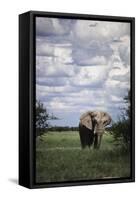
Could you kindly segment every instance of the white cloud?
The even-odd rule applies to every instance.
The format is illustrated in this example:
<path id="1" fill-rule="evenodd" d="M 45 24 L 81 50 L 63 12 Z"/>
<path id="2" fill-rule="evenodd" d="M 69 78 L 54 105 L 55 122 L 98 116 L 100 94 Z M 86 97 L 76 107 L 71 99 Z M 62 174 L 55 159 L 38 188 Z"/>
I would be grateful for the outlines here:
<path id="1" fill-rule="evenodd" d="M 110 88 L 115 88 L 120 85 L 120 81 L 118 80 L 107 79 L 105 85 L 106 86 Z"/>
<path id="2" fill-rule="evenodd" d="M 54 46 L 51 44 L 50 44 L 47 42 L 46 41 L 42 43 L 41 40 L 39 41 L 37 41 L 36 48 L 36 55 L 39 56 L 54 56 Z"/>
<path id="3" fill-rule="evenodd" d="M 129 36 L 125 36 L 121 38 L 122 42 L 122 45 L 119 46 L 119 53 L 122 60 L 125 65 L 130 65 L 130 37 Z"/>
<path id="4" fill-rule="evenodd" d="M 122 98 L 112 95 L 110 96 L 112 101 L 114 102 L 118 102 L 122 101 Z"/>
<path id="5" fill-rule="evenodd" d="M 74 66 L 67 63 L 71 63 L 72 61 L 72 54 L 71 45 L 69 44 L 61 44 L 63 45 L 55 44 L 57 45 L 49 44 L 45 45 L 45 42 L 42 46 L 42 43 L 39 50 L 39 46 L 38 44 L 38 49 L 39 53 L 36 59 L 37 66 L 36 67 L 38 75 L 39 76 L 73 76 L 74 74 L 74 70 L 76 70 Z M 44 56 L 39 56 L 41 55 L 46 55 Z"/>
<path id="6" fill-rule="evenodd" d="M 114 68 L 110 71 L 109 76 L 111 78 L 113 78 L 115 76 L 125 76 L 129 71 L 129 69 L 122 66 L 121 66 L 117 68 Z"/>
<path id="7" fill-rule="evenodd" d="M 72 37 L 75 37 L 75 39 L 77 38 L 78 40 L 86 44 L 87 43 L 89 43 L 94 40 L 103 42 L 112 40 L 115 38 L 119 38 L 130 33 L 130 25 L 129 23 L 113 22 L 101 21 L 103 22 L 95 21 L 96 26 L 91 26 L 92 22 L 89 20 L 77 20 L 76 26 L 74 26 L 74 29 L 72 33 Z"/>
<path id="8" fill-rule="evenodd" d="M 64 103 L 60 101 L 62 100 L 53 100 L 53 101 L 49 103 L 50 108 L 54 110 L 56 109 L 59 110 L 64 110 L 68 108 L 68 106 Z"/>
<path id="9" fill-rule="evenodd" d="M 37 17 L 36 20 L 36 32 L 38 36 L 42 36 L 57 35 L 62 35 L 66 33 L 68 31 L 61 25 L 60 20 L 59 20 L 56 18 L 49 18 L 41 17 Z"/>
<path id="10" fill-rule="evenodd" d="M 105 56 L 96 56 L 94 57 L 90 60 L 93 65 L 103 65 L 107 64 L 107 60 L 106 60 Z"/>
<path id="11" fill-rule="evenodd" d="M 44 85 L 40 86 L 42 85 L 37 85 L 37 89 L 41 91 L 43 93 L 45 94 L 43 95 L 46 95 L 50 93 L 58 93 L 65 92 L 66 89 L 67 91 L 67 87 L 65 86 L 42 86 Z"/>
<path id="12" fill-rule="evenodd" d="M 105 56 L 94 56 L 96 57 L 90 56 L 88 58 L 88 54 L 86 58 L 84 56 L 83 59 L 79 60 L 79 64 L 80 62 L 82 66 L 84 65 L 88 66 L 86 65 L 106 65 L 107 64 L 107 60 Z"/>
<path id="13" fill-rule="evenodd" d="M 85 66 L 80 67 L 80 70 L 78 74 L 73 78 L 72 79 L 72 83 L 77 86 L 78 85 L 82 86 L 86 86 L 91 85 L 91 86 L 102 82 L 106 77 L 107 75 L 108 66 L 104 65 L 100 66 L 96 65 L 97 66 Z"/>
<path id="14" fill-rule="evenodd" d="M 53 61 L 57 62 L 66 63 L 70 63 L 74 60 L 72 60 L 72 55 L 71 57 L 72 52 L 71 45 L 69 44 L 64 44 L 64 47 L 63 45 L 55 46 L 54 50 L 55 60 Z"/>
<path id="15" fill-rule="evenodd" d="M 125 66 L 130 65 L 130 35 L 125 35 L 121 37 L 120 38 L 120 42 L 114 43 L 116 42 L 112 42 L 110 45 L 110 46 L 114 52 L 114 55 L 118 56 L 119 58 Z"/>
<path id="16" fill-rule="evenodd" d="M 130 86 L 130 34 L 129 36 L 130 28 L 129 23 L 95 21 L 79 20 L 69 21 L 57 19 L 41 19 L 37 25 L 38 33 L 37 42 L 37 55 L 36 59 L 37 65 L 36 67 L 37 77 L 36 93 L 38 100 L 39 98 L 50 111 L 59 115 L 66 119 L 63 124 L 71 121 L 75 126 L 79 118 L 80 112 L 88 110 L 103 110 L 109 112 L 115 119 L 120 111 L 120 107 L 124 107 L 124 103 L 123 99 Z M 76 120 L 74 123 L 72 119 Z"/>
<path id="17" fill-rule="evenodd" d="M 58 57 L 63 59 L 62 62 L 67 62 L 65 61 L 63 60 L 65 59 L 70 59 L 69 62 L 73 61 L 72 60 L 71 58 L 72 48 L 71 49 L 72 44 L 70 43 L 57 44 L 57 43 L 55 44 L 51 42 L 50 42 L 45 38 L 46 39 L 41 38 L 43 39 L 37 39 L 36 42 L 37 42 L 36 47 L 36 55 L 39 56 L 39 55 L 42 56 L 49 56 Z"/>

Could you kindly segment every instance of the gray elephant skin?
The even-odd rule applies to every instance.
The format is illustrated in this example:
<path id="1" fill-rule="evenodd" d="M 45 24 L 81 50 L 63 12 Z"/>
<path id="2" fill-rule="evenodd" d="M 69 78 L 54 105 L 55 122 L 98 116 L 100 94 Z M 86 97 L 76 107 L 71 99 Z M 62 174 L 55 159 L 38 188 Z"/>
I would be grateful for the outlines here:
<path id="1" fill-rule="evenodd" d="M 99 149 L 101 144 L 102 137 L 104 133 L 105 129 L 106 126 L 110 124 L 112 120 L 110 116 L 107 112 L 97 111 L 89 111 L 81 115 L 80 119 L 79 128 L 79 132 L 81 144 L 82 148 L 84 148 L 88 146 L 90 148 L 93 144 L 94 142 L 94 148 Z"/>

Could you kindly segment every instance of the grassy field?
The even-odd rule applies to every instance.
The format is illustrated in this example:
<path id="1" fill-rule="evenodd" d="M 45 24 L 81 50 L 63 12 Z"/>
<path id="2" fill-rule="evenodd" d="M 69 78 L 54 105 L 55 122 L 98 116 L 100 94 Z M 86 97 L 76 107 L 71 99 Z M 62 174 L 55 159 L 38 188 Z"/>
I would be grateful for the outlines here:
<path id="1" fill-rule="evenodd" d="M 78 180 L 82 180 L 105 179 L 110 178 L 129 177 L 130 175 L 130 157 L 129 153 L 124 152 L 113 144 L 113 139 L 110 134 L 106 133 L 103 138 L 100 150 L 94 150 L 93 148 L 89 149 L 82 150 L 80 146 L 80 141 L 78 132 L 66 131 L 68 132 L 51 132 L 47 133 L 40 137 L 37 137 L 36 142 L 36 183 L 47 182 L 69 181 Z"/>

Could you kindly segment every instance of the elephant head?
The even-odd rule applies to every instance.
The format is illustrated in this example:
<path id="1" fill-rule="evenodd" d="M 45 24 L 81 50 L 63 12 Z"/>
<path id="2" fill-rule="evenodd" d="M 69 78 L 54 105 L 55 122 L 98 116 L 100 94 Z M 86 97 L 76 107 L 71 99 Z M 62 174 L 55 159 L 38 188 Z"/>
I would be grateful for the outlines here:
<path id="1" fill-rule="evenodd" d="M 105 127 L 111 123 L 111 118 L 109 114 L 105 112 L 97 111 L 89 111 L 85 113 L 84 112 L 80 118 L 79 130 L 82 147 L 89 146 L 91 146 L 94 141 L 94 148 L 99 148 L 100 146 L 103 133 L 104 133 Z"/>

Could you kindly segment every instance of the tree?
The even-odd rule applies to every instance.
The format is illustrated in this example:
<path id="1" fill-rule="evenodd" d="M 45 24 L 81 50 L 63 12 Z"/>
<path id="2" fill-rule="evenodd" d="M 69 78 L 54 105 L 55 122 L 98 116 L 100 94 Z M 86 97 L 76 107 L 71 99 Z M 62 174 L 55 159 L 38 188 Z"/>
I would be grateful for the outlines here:
<path id="1" fill-rule="evenodd" d="M 124 100 L 126 104 L 126 108 L 124 108 L 122 114 L 120 118 L 117 122 L 112 125 L 111 131 L 115 140 L 117 145 L 122 145 L 120 146 L 128 150 L 130 146 L 130 138 L 131 134 L 130 125 L 130 120 L 131 116 L 130 109 L 130 91 L 128 91 L 128 93 L 124 98 Z"/>
<path id="2" fill-rule="evenodd" d="M 128 91 L 128 95 L 125 96 L 124 99 L 128 106 L 125 110 L 127 118 L 130 120 L 131 116 L 129 115 L 131 115 L 130 110 L 130 100 L 131 96 L 130 91 Z"/>
<path id="3" fill-rule="evenodd" d="M 36 136 L 42 135 L 47 129 L 48 127 L 48 122 L 47 120 L 49 119 L 49 115 L 46 109 L 40 101 L 36 101 Z"/>

